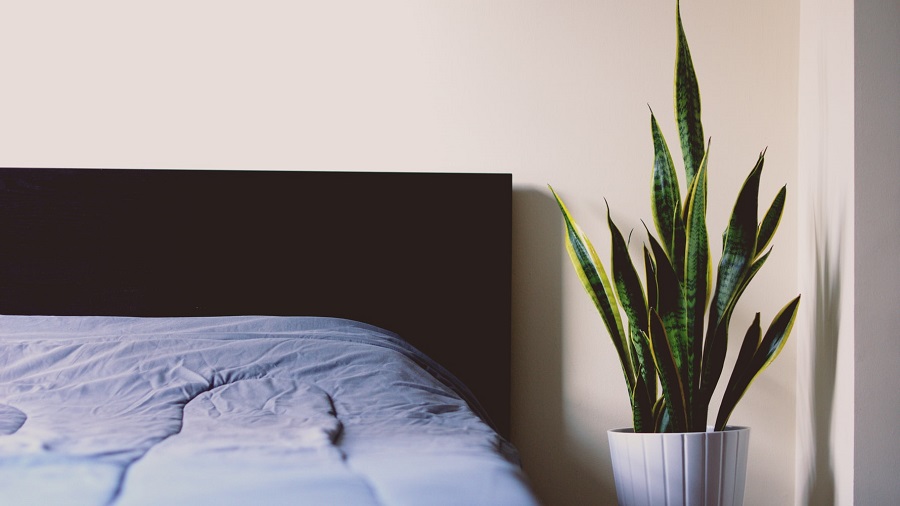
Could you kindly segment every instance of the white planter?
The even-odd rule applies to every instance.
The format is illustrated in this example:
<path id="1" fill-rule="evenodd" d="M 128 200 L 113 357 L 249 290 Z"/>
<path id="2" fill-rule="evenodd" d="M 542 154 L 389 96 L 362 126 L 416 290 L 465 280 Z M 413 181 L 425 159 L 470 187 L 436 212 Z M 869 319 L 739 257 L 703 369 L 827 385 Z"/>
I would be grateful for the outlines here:
<path id="1" fill-rule="evenodd" d="M 725 431 L 690 433 L 634 433 L 632 429 L 609 430 L 608 434 L 617 494 L 620 506 L 741 506 L 743 502 L 749 444 L 749 427 L 727 427 Z"/>

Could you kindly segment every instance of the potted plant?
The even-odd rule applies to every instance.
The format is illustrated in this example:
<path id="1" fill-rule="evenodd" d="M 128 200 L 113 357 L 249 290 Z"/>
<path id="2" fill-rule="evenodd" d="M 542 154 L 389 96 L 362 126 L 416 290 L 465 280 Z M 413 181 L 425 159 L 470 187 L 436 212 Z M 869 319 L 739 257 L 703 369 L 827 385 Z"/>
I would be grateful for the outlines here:
<path id="1" fill-rule="evenodd" d="M 676 2 L 677 43 L 675 86 L 675 108 L 688 194 L 682 199 L 673 159 L 652 110 L 650 116 L 654 158 L 652 177 L 651 205 L 657 237 L 647 229 L 648 243 L 643 246 L 643 278 L 629 254 L 627 242 L 606 209 L 611 238 L 611 278 L 593 247 L 560 198 L 551 188 L 564 218 L 567 249 L 578 275 L 600 313 L 618 355 L 627 384 L 634 427 L 608 431 L 619 504 L 665 505 L 668 498 L 678 498 L 673 504 L 742 504 L 749 436 L 748 428 L 728 426 L 729 417 L 751 383 L 773 360 L 783 348 L 795 320 L 800 298 L 794 298 L 777 314 L 763 335 L 758 312 L 745 334 L 713 425 L 707 426 L 711 399 L 724 369 L 731 319 L 739 298 L 770 255 L 769 245 L 781 219 L 787 190 L 782 186 L 760 222 L 757 213 L 759 186 L 765 155 L 762 151 L 739 193 L 723 236 L 723 248 L 714 280 L 706 223 L 709 144 L 704 138 L 698 85 L 680 14 L 680 2 Z"/>

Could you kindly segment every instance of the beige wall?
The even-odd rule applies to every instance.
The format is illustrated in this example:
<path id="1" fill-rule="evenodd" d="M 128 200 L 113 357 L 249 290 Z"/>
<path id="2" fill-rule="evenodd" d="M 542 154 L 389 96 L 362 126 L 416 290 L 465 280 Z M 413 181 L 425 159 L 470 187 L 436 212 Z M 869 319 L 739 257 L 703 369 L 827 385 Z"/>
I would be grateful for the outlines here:
<path id="1" fill-rule="evenodd" d="M 603 197 L 607 198 L 621 227 L 641 230 L 640 219 L 649 220 L 648 192 L 651 157 L 648 104 L 653 107 L 673 148 L 676 140 L 672 111 L 674 44 L 674 1 L 361 0 L 324 2 L 145 2 L 138 6 L 117 2 L 32 2 L 4 6 L 0 16 L 0 166 L 44 166 L 356 170 L 497 171 L 514 173 L 514 437 L 539 494 L 548 505 L 609 504 L 614 498 L 605 430 L 629 424 L 627 401 L 619 368 L 598 318 L 564 257 L 558 214 L 547 197 L 546 183 L 554 184 L 604 254 L 607 250 Z M 710 227 L 714 251 L 740 184 L 762 149 L 768 147 L 761 197 L 766 206 L 782 183 L 789 184 L 789 204 L 773 255 L 735 315 L 735 334 L 741 334 L 757 310 L 767 322 L 796 291 L 798 1 L 684 0 L 683 12 L 703 95 L 705 132 L 712 137 Z M 755 384 L 732 420 L 753 427 L 747 505 L 788 504 L 794 496 L 795 343 L 791 343 L 777 362 Z"/>

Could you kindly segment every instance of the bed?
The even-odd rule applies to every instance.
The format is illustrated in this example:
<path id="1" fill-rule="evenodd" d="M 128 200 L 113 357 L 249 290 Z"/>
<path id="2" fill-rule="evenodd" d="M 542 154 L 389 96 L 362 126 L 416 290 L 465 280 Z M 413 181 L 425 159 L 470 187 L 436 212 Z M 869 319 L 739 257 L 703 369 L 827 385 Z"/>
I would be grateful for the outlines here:
<path id="1" fill-rule="evenodd" d="M 509 442 L 511 177 L 507 174 L 388 173 L 0 168 L 0 488 L 3 504 L 311 504 L 396 505 L 441 504 L 527 505 L 536 503 Z"/>

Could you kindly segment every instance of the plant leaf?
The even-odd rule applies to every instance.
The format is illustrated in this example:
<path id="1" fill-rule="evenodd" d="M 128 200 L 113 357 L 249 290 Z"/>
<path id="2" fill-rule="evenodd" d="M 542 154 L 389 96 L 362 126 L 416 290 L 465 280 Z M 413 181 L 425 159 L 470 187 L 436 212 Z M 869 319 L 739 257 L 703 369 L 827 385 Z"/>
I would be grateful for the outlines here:
<path id="1" fill-rule="evenodd" d="M 642 335 L 646 336 L 648 332 L 648 312 L 647 303 L 642 285 L 628 251 L 627 245 L 624 238 L 612 219 L 607 205 L 607 216 L 611 237 L 611 254 L 613 279 L 621 306 L 624 310 L 629 322 L 629 332 L 635 372 L 643 377 L 647 394 L 652 398 L 656 398 L 656 373 L 649 347 Z"/>
<path id="2" fill-rule="evenodd" d="M 690 190 L 687 199 L 686 242 L 684 295 L 685 299 L 687 340 L 690 363 L 688 370 L 688 382 L 692 393 L 699 391 L 704 324 L 704 318 L 710 290 L 711 265 L 708 236 L 706 223 L 707 187 L 707 169 L 709 150 L 708 148 Z M 699 431 L 706 428 L 701 426 Z M 697 426 L 691 429 L 698 430 Z"/>
<path id="3" fill-rule="evenodd" d="M 776 316 L 761 341 L 754 358 L 751 374 L 756 375 L 770 365 L 781 352 L 793 327 L 801 298 L 800 294 L 787 304 Z"/>
<path id="4" fill-rule="evenodd" d="M 636 373 L 643 378 L 647 391 L 648 403 L 657 397 L 657 373 L 652 355 L 648 334 L 640 329 L 636 329 L 631 333 L 632 343 L 632 348 L 637 358 L 635 359 L 638 369 Z"/>
<path id="5" fill-rule="evenodd" d="M 654 223 L 668 254 L 673 260 L 673 264 L 677 266 L 681 265 L 684 253 L 685 233 L 680 192 L 677 176 L 670 152 L 656 119 L 651 110 L 651 130 L 654 148 L 654 166 L 652 176 L 651 198 Z M 679 274 L 679 280 L 684 277 Z"/>
<path id="6" fill-rule="evenodd" d="M 678 369 L 663 322 L 660 316 L 655 310 L 651 310 L 649 323 L 650 327 L 650 337 L 651 347 L 668 413 L 671 421 L 671 427 L 674 432 L 685 432 L 688 426 L 685 392 L 681 378 L 681 373 Z"/>
<path id="7" fill-rule="evenodd" d="M 645 245 L 643 249 L 645 268 L 645 277 L 647 284 L 647 296 L 648 308 L 658 308 L 658 295 L 656 268 L 654 261 L 649 251 Z"/>
<path id="8" fill-rule="evenodd" d="M 584 287 L 596 306 L 615 346 L 630 392 L 634 390 L 635 384 L 635 374 L 630 355 L 628 341 L 623 329 L 614 292 L 599 257 L 588 239 L 571 216 L 564 203 L 551 187 L 550 189 L 558 204 L 564 219 L 566 230 L 566 246 L 572 263 Z"/>
<path id="9" fill-rule="evenodd" d="M 757 210 L 759 183 L 765 155 L 761 154 L 756 164 L 745 181 L 737 198 L 730 220 L 723 237 L 723 250 L 718 269 L 717 285 L 710 310 L 710 328 L 715 328 L 734 292 L 741 283 L 747 269 L 756 255 L 757 219 Z"/>
<path id="10" fill-rule="evenodd" d="M 611 217 L 608 205 L 607 214 L 608 224 L 611 234 L 611 256 L 613 277 L 620 302 L 631 324 L 644 332 L 648 332 L 647 319 L 647 304 L 642 285 L 628 252 L 627 245 L 620 231 Z"/>
<path id="11" fill-rule="evenodd" d="M 680 13 L 680 2 L 676 2 L 676 19 L 677 31 L 676 54 L 675 87 L 675 110 L 685 168 L 687 185 L 691 185 L 703 157 L 705 140 L 701 120 L 701 108 L 699 88 L 686 36 L 684 30 Z"/>
<path id="12" fill-rule="evenodd" d="M 759 228 L 757 239 L 756 255 L 759 255 L 769 244 L 779 224 L 784 208 L 786 197 L 786 186 L 782 186 L 768 210 Z"/>
<path id="13" fill-rule="evenodd" d="M 791 301 L 776 315 L 756 349 L 749 363 L 744 366 L 737 380 L 730 381 L 725 393 L 716 422 L 716 430 L 723 430 L 735 407 L 759 373 L 771 364 L 784 347 L 794 324 L 800 301 L 800 295 Z M 757 329 L 755 333 L 758 340 L 758 333 L 759 318 L 758 313 L 755 322 Z M 733 373 L 738 373 L 737 367 Z"/>
<path id="14" fill-rule="evenodd" d="M 635 432 L 654 432 L 655 422 L 652 411 L 652 403 L 646 383 L 642 375 L 638 375 L 636 379 L 636 384 L 631 396 L 632 408 L 633 427 Z M 655 375 L 653 379 L 655 383 Z"/>
<path id="15" fill-rule="evenodd" d="M 728 392 L 733 392 L 752 365 L 754 355 L 759 346 L 762 333 L 760 323 L 760 313 L 756 313 L 755 317 L 747 331 L 737 358 L 730 378 L 726 388 L 726 395 L 720 407 L 720 413 L 727 408 L 724 407 L 732 400 L 728 396 Z M 736 405 L 737 399 L 733 399 Z"/>
<path id="16" fill-rule="evenodd" d="M 645 245 L 643 249 L 645 268 L 645 277 L 647 285 L 648 316 L 650 307 L 658 307 L 658 293 L 656 275 L 656 267 L 649 251 Z M 647 377 L 654 377 L 652 381 L 648 380 L 648 390 L 651 400 L 657 397 L 656 379 L 657 372 L 650 353 L 649 330 L 641 336 L 643 341 L 642 351 L 647 351 L 651 359 L 649 362 L 645 361 L 647 372 Z"/>
<path id="17" fill-rule="evenodd" d="M 703 351 L 702 364 L 701 390 L 707 404 L 717 381 L 721 374 L 727 347 L 728 323 L 735 304 L 749 281 L 756 250 L 758 189 L 765 153 L 761 153 L 759 159 L 743 184 L 737 199 L 727 228 L 723 236 L 723 252 L 719 263 L 716 286 L 709 311 L 706 340 Z"/>
<path id="18" fill-rule="evenodd" d="M 671 432 L 671 417 L 670 417 L 666 406 L 664 397 L 659 397 L 653 407 L 654 432 L 658 433 Z"/>
<path id="19" fill-rule="evenodd" d="M 703 357 L 701 383 L 700 389 L 702 401 L 707 407 L 720 377 L 724 366 L 725 356 L 727 351 L 728 333 L 731 317 L 739 299 L 751 281 L 762 267 L 771 253 L 771 248 L 767 253 L 755 261 L 733 294 L 725 309 L 723 315 L 715 329 L 712 340 L 708 335 Z"/>
<path id="20" fill-rule="evenodd" d="M 668 258 L 658 241 L 648 232 L 650 244 L 655 258 L 658 305 L 654 309 L 660 317 L 666 331 L 674 360 L 680 375 L 682 384 L 689 385 L 688 377 L 688 370 L 691 362 L 690 351 L 687 341 L 686 314 L 684 305 L 685 301 L 682 287 Z M 686 394 L 686 400 L 690 402 L 691 397 L 689 390 Z"/>

